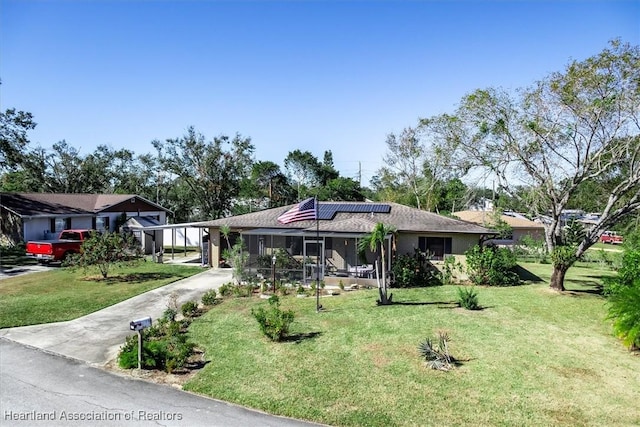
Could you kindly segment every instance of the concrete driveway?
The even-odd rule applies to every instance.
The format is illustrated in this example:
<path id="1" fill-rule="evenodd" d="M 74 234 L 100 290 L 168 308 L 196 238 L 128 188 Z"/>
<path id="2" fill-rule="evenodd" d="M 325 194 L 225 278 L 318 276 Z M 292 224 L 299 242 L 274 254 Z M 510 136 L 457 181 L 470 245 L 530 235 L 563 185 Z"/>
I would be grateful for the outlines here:
<path id="1" fill-rule="evenodd" d="M 31 273 L 37 272 L 46 271 L 53 268 L 57 268 L 57 266 L 51 266 L 36 264 L 38 265 L 26 265 L 10 267 L 4 267 L 0 266 L 0 280 L 21 275 Z"/>
<path id="2" fill-rule="evenodd" d="M 2 329 L 0 331 L 1 336 L 13 341 L 86 362 L 96 366 L 103 366 L 116 357 L 120 347 L 124 343 L 127 336 L 133 334 L 129 326 L 129 321 L 150 315 L 154 321 L 166 310 L 170 295 L 175 292 L 178 296 L 178 303 L 181 304 L 189 300 L 198 300 L 208 290 L 218 288 L 232 279 L 230 269 L 210 269 L 190 277 L 137 296 L 99 311 L 71 321 Z"/>

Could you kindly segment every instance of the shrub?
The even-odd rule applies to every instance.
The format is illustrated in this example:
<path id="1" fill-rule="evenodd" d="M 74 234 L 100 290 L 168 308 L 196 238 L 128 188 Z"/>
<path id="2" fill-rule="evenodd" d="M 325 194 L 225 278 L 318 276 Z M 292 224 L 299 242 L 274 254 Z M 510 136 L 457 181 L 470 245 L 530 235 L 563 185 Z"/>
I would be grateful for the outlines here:
<path id="1" fill-rule="evenodd" d="M 183 368 L 192 354 L 195 347 L 194 343 L 188 341 L 186 334 L 180 334 L 169 337 L 166 339 L 164 361 L 163 360 L 165 370 L 170 373 L 177 369 Z"/>
<path id="2" fill-rule="evenodd" d="M 138 339 L 137 335 L 131 335 L 125 338 L 125 343 L 120 349 L 118 356 L 118 363 L 121 368 L 126 369 L 130 369 L 137 368 L 138 364 Z"/>
<path id="3" fill-rule="evenodd" d="M 142 369 L 155 369 L 164 370 L 171 372 L 184 367 L 194 350 L 195 344 L 189 342 L 185 334 L 177 333 L 159 334 L 160 328 L 155 329 L 149 328 L 144 334 L 142 361 Z M 121 348 L 118 357 L 118 363 L 121 368 L 126 369 L 138 368 L 138 339 L 137 335 L 131 335 L 126 338 L 125 343 Z M 168 330 L 174 331 L 179 329 L 179 322 L 171 322 Z"/>
<path id="4" fill-rule="evenodd" d="M 234 286 L 232 283 L 225 283 L 219 288 L 219 292 L 221 296 L 226 297 L 230 296 L 233 294 L 233 290 Z"/>
<path id="5" fill-rule="evenodd" d="M 481 308 L 478 301 L 478 296 L 476 291 L 472 288 L 458 288 L 458 305 L 468 310 L 478 310 Z"/>
<path id="6" fill-rule="evenodd" d="M 163 369 L 165 365 L 166 355 L 166 342 L 161 339 L 145 339 L 143 343 L 142 363 L 141 364 L 143 369 Z M 118 361 L 119 366 L 125 369 L 138 368 L 138 340 L 137 335 L 132 335 L 127 337 L 125 343 L 119 352 Z"/>
<path id="7" fill-rule="evenodd" d="M 622 287 L 609 298 L 609 318 L 613 319 L 613 325 L 615 333 L 622 339 L 624 344 L 632 349 L 636 349 L 640 348 L 640 284 L 630 286 Z"/>
<path id="8" fill-rule="evenodd" d="M 162 317 L 161 317 L 160 321 L 164 320 L 165 321 L 174 321 L 177 315 L 177 310 L 173 308 L 167 308 L 163 313 Z"/>
<path id="9" fill-rule="evenodd" d="M 392 269 L 394 280 L 394 287 L 404 288 L 428 286 L 436 285 L 440 284 L 434 273 L 434 268 L 423 253 L 416 249 L 413 254 L 404 254 L 397 257 L 393 264 Z"/>
<path id="10" fill-rule="evenodd" d="M 440 281 L 443 285 L 452 285 L 454 282 L 454 272 L 461 269 L 462 265 L 453 257 L 447 257 L 444 261 L 442 268 L 442 270 L 438 273 L 438 277 Z"/>
<path id="11" fill-rule="evenodd" d="M 231 290 L 231 294 L 235 297 L 250 297 L 252 294 L 254 289 L 252 285 L 248 284 L 250 285 L 232 285 Z"/>
<path id="12" fill-rule="evenodd" d="M 184 367 L 193 352 L 195 345 L 187 340 L 186 329 L 191 320 L 184 320 L 180 322 L 175 320 L 176 314 L 177 294 L 172 294 L 169 299 L 168 307 L 163 314 L 154 325 L 142 331 L 143 339 L 142 369 L 162 369 L 170 372 Z M 137 368 L 138 364 L 138 334 L 127 337 L 118 354 L 118 365 L 124 369 Z M 194 308 L 197 312 L 197 303 L 190 301 L 182 305 L 182 311 L 185 316 Z"/>
<path id="13" fill-rule="evenodd" d="M 437 343 L 429 337 L 419 344 L 418 349 L 420 356 L 425 359 L 427 366 L 433 369 L 448 371 L 453 367 L 456 361 L 455 358 L 450 355 L 448 347 L 449 336 L 443 332 L 438 332 Z"/>
<path id="14" fill-rule="evenodd" d="M 280 309 L 280 303 L 279 299 L 275 294 L 268 299 L 269 306 L 266 310 L 263 306 L 256 309 L 252 309 L 252 314 L 256 319 L 263 334 L 273 341 L 280 341 L 285 337 L 294 318 L 294 314 L 293 311 L 285 311 Z"/>
<path id="15" fill-rule="evenodd" d="M 604 285 L 603 290 L 603 294 L 608 295 L 612 295 L 627 287 L 629 287 L 640 282 L 640 249 L 638 250 L 626 250 L 622 257 L 621 265 L 616 276 L 612 277 L 605 277 L 603 280 Z"/>
<path id="16" fill-rule="evenodd" d="M 279 294 L 283 296 L 285 296 L 289 294 L 290 290 L 288 286 L 280 284 L 276 284 L 276 289 Z"/>
<path id="17" fill-rule="evenodd" d="M 492 246 L 481 247 L 477 245 L 465 252 L 467 265 L 467 272 L 472 283 L 476 285 L 501 286 L 513 286 L 521 284 L 521 280 L 515 270 L 517 266 L 515 255 L 509 249 Z"/>
<path id="18" fill-rule="evenodd" d="M 215 289 L 212 289 L 208 291 L 202 296 L 202 303 L 206 306 L 212 306 L 216 304 L 217 303 L 216 296 L 217 298 L 217 293 Z"/>
<path id="19" fill-rule="evenodd" d="M 186 301 L 181 307 L 181 312 L 184 317 L 194 317 L 198 315 L 198 305 L 196 301 Z"/>
<path id="20" fill-rule="evenodd" d="M 622 260 L 622 266 L 615 277 L 605 279 L 603 292 L 609 296 L 609 318 L 613 319 L 614 332 L 623 340 L 624 344 L 631 348 L 640 348 L 640 249 L 634 250 L 625 250 Z"/>

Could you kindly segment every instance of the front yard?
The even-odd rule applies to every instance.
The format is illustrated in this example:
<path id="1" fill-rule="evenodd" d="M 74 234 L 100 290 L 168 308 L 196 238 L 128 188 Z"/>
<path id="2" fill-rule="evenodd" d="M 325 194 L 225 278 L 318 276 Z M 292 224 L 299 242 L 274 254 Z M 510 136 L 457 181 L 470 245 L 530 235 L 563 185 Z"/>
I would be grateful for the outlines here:
<path id="1" fill-rule="evenodd" d="M 568 426 L 640 425 L 640 355 L 627 351 L 613 334 L 606 316 L 606 300 L 599 295 L 602 277 L 614 273 L 595 262 L 570 269 L 564 295 L 548 290 L 550 264 L 522 264 L 532 281 L 523 286 L 504 288 L 477 287 L 481 311 L 468 311 L 457 307 L 457 285 L 412 289 L 393 289 L 395 305 L 376 306 L 377 290 L 359 290 L 321 299 L 325 310 L 317 314 L 315 297 L 299 298 L 292 294 L 281 298 L 282 308 L 296 312 L 289 340 L 275 344 L 262 335 L 250 310 L 268 303 L 256 297 L 226 298 L 189 326 L 189 338 L 204 350 L 208 364 L 183 386 L 186 390 L 281 415 L 340 426 L 512 425 L 525 426 L 551 425 Z M 145 263 L 136 267 L 115 271 L 109 281 L 64 269 L 0 280 L 0 328 L 73 319 L 201 271 L 191 266 Z M 422 341 L 440 331 L 449 333 L 451 354 L 462 363 L 449 373 L 427 369 L 416 348 Z"/>
<path id="2" fill-rule="evenodd" d="M 59 268 L 0 280 L 0 328 L 55 322 L 74 319 L 112 305 L 145 292 L 198 273 L 203 270 L 193 266 L 169 265 L 144 262 L 136 266 L 114 269 L 107 280 L 102 280 L 98 272 L 87 276 L 83 270 L 74 271 L 64 268 Z"/>
<path id="3" fill-rule="evenodd" d="M 296 313 L 290 340 L 276 344 L 263 337 L 250 310 L 267 302 L 254 298 L 228 299 L 194 322 L 190 328 L 190 337 L 203 349 L 210 363 L 185 386 L 187 390 L 277 414 L 340 426 L 509 425 L 528 426 L 551 425 L 640 425 L 640 356 L 627 351 L 613 335 L 606 314 L 605 300 L 597 294 L 600 278 L 611 271 L 583 267 L 571 269 L 567 294 L 560 295 L 548 289 L 549 265 L 530 264 L 524 266 L 545 282 L 511 288 L 478 288 L 481 311 L 467 311 L 456 306 L 457 288 L 452 286 L 394 291 L 394 306 L 376 306 L 377 290 L 346 292 L 339 296 L 323 298 L 324 311 L 316 314 L 314 298 L 282 297 L 282 307 Z M 463 364 L 448 373 L 428 369 L 418 355 L 417 344 L 438 331 L 446 331 L 451 338 L 450 351 Z"/>

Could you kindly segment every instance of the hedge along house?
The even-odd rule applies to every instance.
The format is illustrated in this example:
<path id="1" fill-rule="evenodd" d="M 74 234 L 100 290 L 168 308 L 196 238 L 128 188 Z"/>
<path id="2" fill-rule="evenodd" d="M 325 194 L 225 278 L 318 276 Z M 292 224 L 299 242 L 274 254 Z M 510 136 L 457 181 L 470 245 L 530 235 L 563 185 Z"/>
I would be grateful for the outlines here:
<path id="1" fill-rule="evenodd" d="M 135 195 L 109 194 L 45 193 L 0 193 L 2 242 L 14 244 L 22 241 L 37 240 L 55 240 L 62 229 L 94 229 L 100 231 L 115 231 L 128 220 L 132 218 L 146 223 L 165 224 L 169 210 L 142 197 Z M 145 251 L 149 253 L 154 249 L 145 243 Z M 162 247 L 161 235 L 157 246 Z"/>
<path id="2" fill-rule="evenodd" d="M 209 229 L 210 240 L 211 266 L 216 267 L 223 261 L 221 253 L 238 239 L 242 239 L 249 256 L 247 268 L 268 277 L 276 271 L 278 277 L 306 281 L 318 279 L 328 282 L 341 280 L 344 276 L 355 280 L 376 277 L 373 262 L 378 255 L 367 250 L 364 260 L 358 256 L 358 241 L 371 232 L 377 223 L 383 223 L 395 228 L 394 239 L 388 236 L 386 241 L 388 258 L 386 265 L 390 266 L 395 255 L 412 254 L 417 250 L 426 253 L 434 260 L 441 260 L 450 255 L 462 255 L 467 249 L 494 235 L 492 231 L 479 225 L 394 203 L 350 202 L 318 202 L 318 220 L 306 220 L 282 225 L 278 221 L 278 217 L 296 205 L 292 205 L 200 223 Z M 219 229 L 227 225 L 232 233 L 228 243 Z"/>

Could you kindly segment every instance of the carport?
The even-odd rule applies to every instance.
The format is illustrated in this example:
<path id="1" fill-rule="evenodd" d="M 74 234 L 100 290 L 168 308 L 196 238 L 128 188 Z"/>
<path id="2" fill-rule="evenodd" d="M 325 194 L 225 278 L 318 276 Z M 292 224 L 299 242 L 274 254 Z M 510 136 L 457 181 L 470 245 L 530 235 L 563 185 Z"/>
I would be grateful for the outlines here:
<path id="1" fill-rule="evenodd" d="M 140 233 L 150 237 L 154 243 L 153 245 L 155 248 L 155 242 L 159 241 L 158 232 L 164 232 L 164 230 L 171 230 L 171 259 L 174 260 L 178 247 L 182 247 L 185 257 L 188 251 L 187 229 L 192 228 L 198 229 L 198 233 L 200 245 L 201 261 L 201 265 L 208 265 L 208 255 L 209 251 L 208 236 L 208 230 L 203 226 L 203 222 L 193 222 L 189 223 L 172 224 L 158 225 L 128 225 L 127 230 Z M 154 251 L 152 255 L 154 262 L 162 262 L 164 255 L 164 246 L 166 246 L 166 242 L 163 242 L 163 247 L 160 252 Z M 179 242 L 177 236 L 177 230 L 184 229 L 183 241 Z"/>

